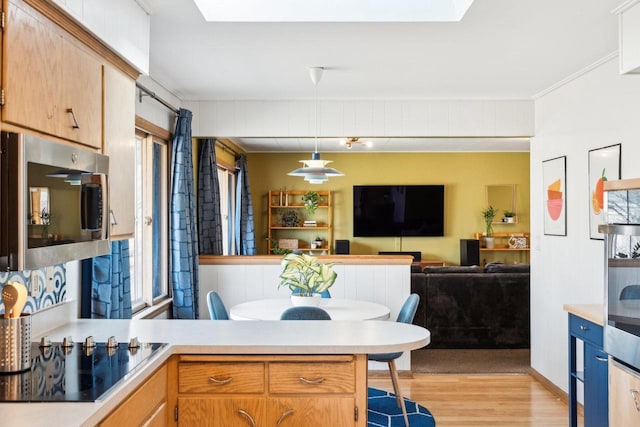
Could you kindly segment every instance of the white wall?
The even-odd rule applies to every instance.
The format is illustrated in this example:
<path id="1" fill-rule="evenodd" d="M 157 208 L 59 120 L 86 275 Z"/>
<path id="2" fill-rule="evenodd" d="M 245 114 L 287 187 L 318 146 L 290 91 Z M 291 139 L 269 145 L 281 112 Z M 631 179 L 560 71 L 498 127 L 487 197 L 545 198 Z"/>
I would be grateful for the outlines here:
<path id="1" fill-rule="evenodd" d="M 147 74 L 149 70 L 150 32 L 150 16 L 135 0 L 52 0 L 56 3 L 105 43 L 118 53 L 127 61 L 141 72 Z"/>
<path id="2" fill-rule="evenodd" d="M 473 137 L 477 136 L 492 137 L 525 137 L 533 134 L 533 102 L 529 100 L 347 100 L 320 101 L 318 107 L 318 136 L 331 137 L 349 135 L 376 137 L 380 136 L 404 137 L 427 136 L 450 137 Z M 290 100 L 276 101 L 193 101 L 184 103 L 194 114 L 193 136 L 256 137 L 302 137 L 315 135 L 314 115 L 315 111 L 313 101 Z"/>
<path id="3" fill-rule="evenodd" d="M 640 178 L 640 76 L 619 76 L 617 56 L 535 100 L 535 135 L 531 143 L 531 233 L 532 237 L 531 270 L 531 362 L 534 369 L 566 391 L 568 387 L 567 351 L 568 347 L 567 313 L 563 311 L 563 304 L 600 303 L 604 302 L 604 249 L 602 240 L 590 240 L 589 233 L 588 154 L 589 150 L 618 143 L 622 144 L 621 178 Z M 544 235 L 542 219 L 543 209 L 542 167 L 541 161 L 567 155 L 567 237 Z"/>
<path id="4" fill-rule="evenodd" d="M 136 88 L 136 115 L 168 131 L 173 132 L 175 126 L 176 114 L 171 110 L 149 96 L 145 95 L 140 98 L 140 90 Z M 142 75 L 137 79 L 141 85 L 153 92 L 159 97 L 177 109 L 182 107 L 180 99 L 166 89 L 156 81 L 147 76 Z"/>

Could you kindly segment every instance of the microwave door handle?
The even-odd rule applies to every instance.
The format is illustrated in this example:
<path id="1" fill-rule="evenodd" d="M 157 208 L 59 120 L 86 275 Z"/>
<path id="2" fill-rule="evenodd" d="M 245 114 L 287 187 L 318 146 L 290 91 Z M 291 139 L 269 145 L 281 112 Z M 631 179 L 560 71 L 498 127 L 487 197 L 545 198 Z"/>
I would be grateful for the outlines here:
<path id="1" fill-rule="evenodd" d="M 110 222 L 110 214 L 111 210 L 109 208 L 109 187 L 108 178 L 106 174 L 100 174 L 101 185 L 102 189 L 102 238 L 105 240 L 109 238 Z"/>

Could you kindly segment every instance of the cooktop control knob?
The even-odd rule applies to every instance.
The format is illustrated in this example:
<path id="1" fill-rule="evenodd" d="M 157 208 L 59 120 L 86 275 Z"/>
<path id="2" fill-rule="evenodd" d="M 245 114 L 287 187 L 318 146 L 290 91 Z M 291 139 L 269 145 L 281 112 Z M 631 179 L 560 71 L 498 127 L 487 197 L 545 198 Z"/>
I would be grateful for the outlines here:
<path id="1" fill-rule="evenodd" d="M 107 341 L 106 347 L 109 348 L 113 348 L 118 347 L 118 343 L 115 337 L 116 336 L 110 336 Z"/>
<path id="2" fill-rule="evenodd" d="M 87 348 L 92 348 L 96 346 L 95 341 L 93 336 L 89 336 L 85 338 L 84 343 L 84 347 Z"/>
<path id="3" fill-rule="evenodd" d="M 40 347 L 51 347 L 52 345 L 51 341 L 48 336 L 43 336 L 40 341 Z"/>
<path id="4" fill-rule="evenodd" d="M 62 343 L 62 347 L 65 348 L 71 347 L 75 344 L 74 343 L 71 336 L 66 336 L 65 338 L 64 336 Z"/>
<path id="5" fill-rule="evenodd" d="M 138 348 L 140 347 L 140 343 L 137 337 L 134 337 L 129 340 L 128 348 L 129 347 L 130 349 L 134 348 Z"/>

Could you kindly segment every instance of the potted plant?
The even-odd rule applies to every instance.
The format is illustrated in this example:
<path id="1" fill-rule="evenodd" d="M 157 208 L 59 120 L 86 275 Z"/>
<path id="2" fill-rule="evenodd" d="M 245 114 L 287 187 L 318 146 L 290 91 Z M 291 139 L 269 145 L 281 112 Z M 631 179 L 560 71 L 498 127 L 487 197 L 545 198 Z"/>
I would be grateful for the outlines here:
<path id="1" fill-rule="evenodd" d="M 481 211 L 485 225 L 486 230 L 485 237 L 485 244 L 487 248 L 493 248 L 494 244 L 493 237 L 492 238 L 493 232 L 493 223 L 494 219 L 497 214 L 497 210 L 490 205 L 487 208 Z"/>
<path id="2" fill-rule="evenodd" d="M 271 252 L 276 255 L 283 255 L 288 254 L 292 252 L 292 250 L 287 248 L 281 248 L 277 240 L 272 238 L 267 238 L 271 245 Z"/>
<path id="3" fill-rule="evenodd" d="M 318 207 L 320 198 L 319 194 L 315 191 L 309 191 L 302 196 L 302 200 L 305 207 L 309 215 L 313 216 Z"/>
<path id="4" fill-rule="evenodd" d="M 283 227 L 296 227 L 300 225 L 300 221 L 299 220 L 298 215 L 295 210 L 291 209 L 289 209 L 284 211 L 281 215 L 281 219 Z"/>
<path id="5" fill-rule="evenodd" d="M 299 254 L 291 253 L 284 256 L 281 262 L 282 271 L 280 275 L 280 282 L 278 288 L 285 286 L 289 287 L 292 292 L 291 298 L 294 305 L 318 305 L 320 302 L 320 294 L 330 288 L 334 283 L 337 277 L 337 274 L 332 267 L 335 263 L 320 263 L 317 258 L 306 254 Z"/>
<path id="6" fill-rule="evenodd" d="M 504 214 L 503 222 L 510 223 L 514 223 L 515 221 L 515 213 L 511 211 L 505 209 Z"/>

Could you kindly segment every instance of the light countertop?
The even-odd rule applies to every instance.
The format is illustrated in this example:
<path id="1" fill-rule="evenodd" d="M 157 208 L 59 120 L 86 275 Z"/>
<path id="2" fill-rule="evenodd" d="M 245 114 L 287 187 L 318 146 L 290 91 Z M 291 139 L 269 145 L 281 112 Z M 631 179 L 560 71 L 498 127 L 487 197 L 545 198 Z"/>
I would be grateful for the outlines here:
<path id="1" fill-rule="evenodd" d="M 565 311 L 590 321 L 600 326 L 604 326 L 604 308 L 603 304 L 565 304 L 563 307 Z"/>
<path id="2" fill-rule="evenodd" d="M 93 335 L 97 342 L 105 341 L 112 335 L 120 342 L 126 342 L 132 337 L 138 337 L 141 342 L 165 342 L 170 344 L 111 391 L 101 401 L 85 403 L 72 402 L 34 403 L 0 403 L 2 422 L 8 425 L 43 426 L 49 427 L 53 420 L 55 425 L 76 426 L 95 425 L 108 414 L 129 394 L 173 354 L 360 354 L 408 351 L 422 347 L 430 343 L 430 334 L 428 330 L 414 325 L 388 321 L 220 321 L 198 320 L 96 320 L 80 319 L 47 332 L 47 336 L 54 342 L 61 341 L 63 337 L 70 336 L 80 343 L 86 336 Z M 41 337 L 32 337 L 35 341 Z"/>

